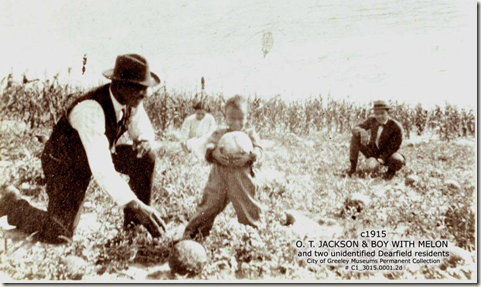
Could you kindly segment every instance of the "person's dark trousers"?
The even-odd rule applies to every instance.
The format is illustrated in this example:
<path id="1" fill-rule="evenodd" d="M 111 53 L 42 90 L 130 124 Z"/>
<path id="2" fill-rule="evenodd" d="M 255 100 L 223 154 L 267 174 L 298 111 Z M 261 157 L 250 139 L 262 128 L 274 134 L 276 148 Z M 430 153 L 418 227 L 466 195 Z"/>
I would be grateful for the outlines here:
<path id="1" fill-rule="evenodd" d="M 376 147 L 374 143 L 370 142 L 366 145 L 362 145 L 360 139 L 360 135 L 353 135 L 351 139 L 350 148 L 350 153 L 351 171 L 355 171 L 358 162 L 359 152 L 360 152 L 367 158 L 373 157 L 377 158 L 380 152 L 378 148 Z M 399 170 L 404 166 L 405 162 L 405 157 L 398 152 L 394 152 L 385 164 L 391 172 L 395 172 Z"/>
<path id="2" fill-rule="evenodd" d="M 132 149 L 132 145 L 121 145 L 116 147 L 116 153 L 113 158 L 115 167 L 118 172 L 129 175 L 130 179 L 129 184 L 132 190 L 136 195 L 139 200 L 148 205 L 150 205 L 151 197 L 151 192 L 153 185 L 156 155 L 153 151 L 149 152 L 141 159 L 137 158 L 137 154 Z M 124 227 L 131 223 L 137 224 L 138 222 L 133 213 L 129 208 L 124 208 Z"/>
<path id="3" fill-rule="evenodd" d="M 89 184 L 91 176 L 89 168 L 81 170 L 77 169 L 71 170 L 63 168 L 65 166 L 58 163 L 58 159 L 51 159 L 45 154 L 42 158 L 42 165 L 47 183 L 47 193 L 49 200 L 47 211 L 38 209 L 30 205 L 26 200 L 22 199 L 12 204 L 7 213 L 8 223 L 29 234 L 37 232 L 35 237 L 41 241 L 51 243 L 62 243 L 66 241 L 63 237 L 71 238 L 75 229 L 75 223 L 77 215 L 85 197 L 86 190 Z M 137 158 L 130 145 L 121 145 L 116 147 L 116 152 L 113 156 L 114 166 L 118 172 L 126 174 L 130 177 L 129 185 L 138 198 L 146 204 L 150 204 L 151 191 L 155 166 L 155 155 L 152 151 L 141 158 Z M 124 209 L 126 222 L 135 221 L 132 212 Z"/>

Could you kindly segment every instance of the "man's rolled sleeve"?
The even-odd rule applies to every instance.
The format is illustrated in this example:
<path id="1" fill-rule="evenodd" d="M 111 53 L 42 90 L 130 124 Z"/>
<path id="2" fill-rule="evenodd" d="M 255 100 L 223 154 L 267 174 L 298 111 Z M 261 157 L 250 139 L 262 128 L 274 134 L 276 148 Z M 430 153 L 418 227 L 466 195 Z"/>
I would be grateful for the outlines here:
<path id="1" fill-rule="evenodd" d="M 214 117 L 211 114 L 207 114 L 206 117 L 208 117 L 209 126 L 208 133 L 208 134 L 212 134 L 217 128 L 217 124 Z"/>
<path id="2" fill-rule="evenodd" d="M 140 103 L 136 110 L 133 110 L 133 114 L 128 130 L 129 134 L 133 140 L 148 140 L 153 146 L 155 143 L 155 133 L 149 118 L 145 109 L 142 102 Z"/>
<path id="3" fill-rule="evenodd" d="M 112 197 L 112 198 L 120 207 L 137 198 L 131 190 L 129 186 L 126 182 L 115 169 L 109 147 L 108 139 L 105 135 L 105 115 L 100 105 L 96 101 L 88 100 L 78 104 L 72 110 L 69 116 L 69 121 L 73 128 L 77 130 L 83 146 L 85 150 L 92 174 L 95 180 L 101 188 L 103 190 Z"/>
<path id="4" fill-rule="evenodd" d="M 187 117 L 184 121 L 182 125 L 181 132 L 181 137 L 183 141 L 187 141 L 189 139 L 189 135 L 191 127 L 191 117 Z"/>

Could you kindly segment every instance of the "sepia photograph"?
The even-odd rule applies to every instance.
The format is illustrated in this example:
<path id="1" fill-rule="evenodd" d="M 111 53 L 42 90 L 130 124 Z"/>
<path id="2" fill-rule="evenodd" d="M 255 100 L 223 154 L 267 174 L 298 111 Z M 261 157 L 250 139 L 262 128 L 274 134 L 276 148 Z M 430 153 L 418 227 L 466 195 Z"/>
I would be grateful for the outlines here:
<path id="1" fill-rule="evenodd" d="M 122 1 L 0 0 L 0 100 L 0 283 L 477 283 L 477 207 L 478 2 L 467 0 L 418 0 L 186 1 L 160 0 Z"/>

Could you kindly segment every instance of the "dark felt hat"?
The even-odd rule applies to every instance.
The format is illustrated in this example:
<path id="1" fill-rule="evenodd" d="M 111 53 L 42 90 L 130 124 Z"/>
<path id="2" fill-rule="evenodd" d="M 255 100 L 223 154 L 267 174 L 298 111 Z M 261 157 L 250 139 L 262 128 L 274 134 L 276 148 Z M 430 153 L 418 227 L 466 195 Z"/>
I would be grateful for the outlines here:
<path id="1" fill-rule="evenodd" d="M 110 69 L 103 72 L 103 75 L 107 78 L 113 80 L 129 82 L 138 84 L 149 87 L 155 86 L 160 84 L 160 80 L 158 76 L 150 71 L 149 66 L 145 58 L 137 54 L 128 54 L 124 55 L 121 55 L 117 57 L 114 69 Z"/>

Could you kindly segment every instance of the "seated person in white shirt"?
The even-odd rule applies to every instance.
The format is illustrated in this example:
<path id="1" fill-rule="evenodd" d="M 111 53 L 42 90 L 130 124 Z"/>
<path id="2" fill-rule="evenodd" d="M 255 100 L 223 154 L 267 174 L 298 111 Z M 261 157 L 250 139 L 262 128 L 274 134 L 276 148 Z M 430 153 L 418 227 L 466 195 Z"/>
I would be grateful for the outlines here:
<path id="1" fill-rule="evenodd" d="M 187 117 L 184 121 L 181 131 L 182 140 L 181 145 L 186 153 L 194 152 L 194 154 L 199 154 L 202 159 L 205 154 L 205 145 L 209 136 L 216 130 L 217 126 L 216 122 L 213 116 L 209 114 L 203 102 L 199 102 L 194 105 L 195 113 Z"/>
<path id="2" fill-rule="evenodd" d="M 165 225 L 155 209 L 149 206 L 156 158 L 155 151 L 156 142 L 153 129 L 142 102 L 147 95 L 148 88 L 160 84 L 160 79 L 150 71 L 147 61 L 140 55 L 130 54 L 117 57 L 115 68 L 102 73 L 113 83 L 101 86 L 89 92 L 74 102 L 54 127 L 51 137 L 46 143 L 41 159 L 47 185 L 46 191 L 49 197 L 47 211 L 33 207 L 16 192 L 12 190 L 2 190 L 0 202 L 0 216 L 7 215 L 8 223 L 29 234 L 36 232 L 35 237 L 41 241 L 51 243 L 62 243 L 73 236 L 77 221 L 79 210 L 84 200 L 86 191 L 92 175 L 101 188 L 111 196 L 118 206 L 124 207 L 124 224 L 126 228 L 134 224 L 142 224 L 153 237 L 159 237 L 165 230 Z M 133 145 L 116 145 L 118 139 L 126 130 L 133 140 Z M 118 172 L 129 175 L 130 179 L 128 185 Z"/>

